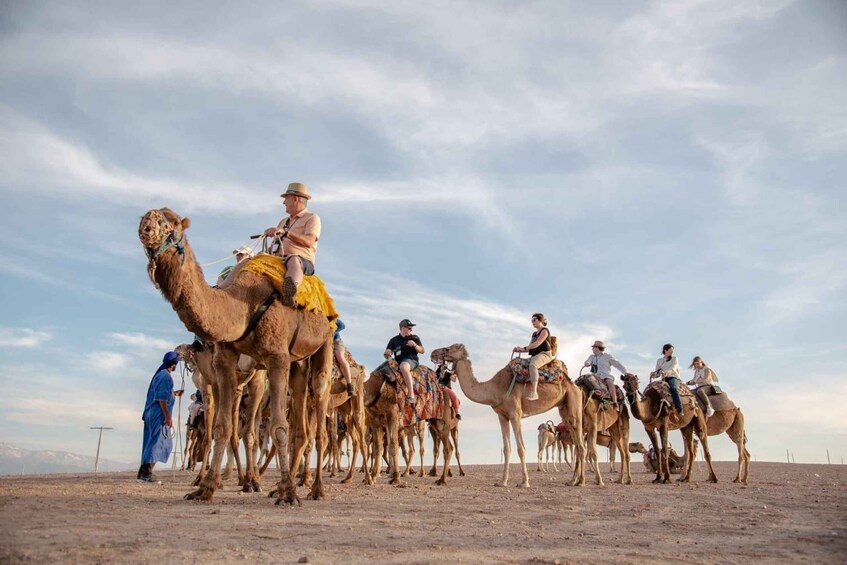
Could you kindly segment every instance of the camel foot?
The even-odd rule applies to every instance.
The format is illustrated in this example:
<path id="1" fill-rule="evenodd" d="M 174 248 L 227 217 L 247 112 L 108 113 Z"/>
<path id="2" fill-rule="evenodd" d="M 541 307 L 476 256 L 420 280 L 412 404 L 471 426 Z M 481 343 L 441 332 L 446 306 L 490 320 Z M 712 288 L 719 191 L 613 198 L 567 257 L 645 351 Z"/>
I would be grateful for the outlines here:
<path id="1" fill-rule="evenodd" d="M 185 500 L 195 500 L 208 501 L 212 500 L 214 490 L 204 486 L 199 486 L 201 487 L 196 490 L 183 496 Z"/>
<path id="2" fill-rule="evenodd" d="M 275 504 L 278 505 L 289 505 L 293 507 L 295 505 L 295 501 L 298 507 L 302 507 L 302 502 L 296 494 L 294 487 L 291 487 L 283 492 L 278 492 L 278 498 Z"/>
<path id="3" fill-rule="evenodd" d="M 662 478 L 660 477 L 656 477 L 651 483 L 658 484 L 662 482 Z"/>
<path id="4" fill-rule="evenodd" d="M 718 481 L 717 477 L 715 476 L 711 476 L 708 481 L 709 482 L 713 483 L 717 483 Z"/>
<path id="5" fill-rule="evenodd" d="M 686 483 L 690 482 L 690 478 L 688 477 L 681 477 L 676 481 L 679 483 Z"/>
<path id="6" fill-rule="evenodd" d="M 459 476 L 463 477 L 465 476 L 465 472 L 462 470 L 459 471 Z"/>
<path id="7" fill-rule="evenodd" d="M 352 482 L 352 477 L 350 476 L 351 477 L 346 477 L 340 481 L 340 484 L 348 484 Z"/>
<path id="8" fill-rule="evenodd" d="M 319 483 L 314 483 L 308 497 L 309 499 L 314 500 L 321 500 L 327 498 L 323 486 Z"/>
<path id="9" fill-rule="evenodd" d="M 390 485 L 400 485 L 401 481 L 400 481 L 399 477 L 393 477 L 389 482 Z"/>
<path id="10" fill-rule="evenodd" d="M 670 483 L 671 481 L 670 477 L 665 477 L 667 478 L 662 479 L 661 483 L 664 484 Z"/>
<path id="11" fill-rule="evenodd" d="M 192 483 L 192 486 L 199 486 L 201 481 L 202 481 L 202 476 L 200 475 L 198 475 Z"/>
<path id="12" fill-rule="evenodd" d="M 585 486 L 585 482 L 584 479 L 581 479 L 570 483 L 570 486 L 580 487 Z"/>
<path id="13" fill-rule="evenodd" d="M 429 477 L 433 477 L 437 476 L 437 473 L 434 467 L 428 472 Z"/>
<path id="14" fill-rule="evenodd" d="M 494 486 L 501 487 L 506 487 L 508 486 L 506 482 L 504 481 L 500 482 L 498 482 L 494 484 Z"/>
<path id="15" fill-rule="evenodd" d="M 524 481 L 515 485 L 518 488 L 529 488 L 530 486 L 529 482 L 528 481 Z"/>
<path id="16" fill-rule="evenodd" d="M 436 482 L 435 480 L 435 484 L 438 485 L 442 486 L 447 484 L 447 482 L 445 479 L 441 478 L 439 478 Z"/>
<path id="17" fill-rule="evenodd" d="M 222 480 L 230 480 L 232 477 L 232 470 L 227 470 L 221 475 Z"/>
<path id="18" fill-rule="evenodd" d="M 242 487 L 242 492 L 247 493 L 258 493 L 262 492 L 261 486 L 257 480 L 244 480 Z"/>
<path id="19" fill-rule="evenodd" d="M 449 468 L 447 474 L 448 477 L 452 477 L 453 475 L 451 470 Z"/>

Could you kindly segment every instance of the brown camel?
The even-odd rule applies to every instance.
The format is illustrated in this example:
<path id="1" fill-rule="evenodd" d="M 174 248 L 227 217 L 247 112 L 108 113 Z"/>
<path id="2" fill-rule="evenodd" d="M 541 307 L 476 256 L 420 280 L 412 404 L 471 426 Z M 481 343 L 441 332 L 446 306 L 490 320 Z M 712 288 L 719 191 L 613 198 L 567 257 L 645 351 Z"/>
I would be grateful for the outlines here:
<path id="1" fill-rule="evenodd" d="M 715 413 L 707 418 L 707 429 L 709 437 L 726 433 L 737 447 L 738 453 L 738 467 L 736 476 L 733 482 L 747 484 L 750 456 L 746 446 L 745 420 L 742 411 L 731 401 L 726 393 L 708 396 Z"/>
<path id="2" fill-rule="evenodd" d="M 638 389 L 638 376 L 626 373 L 623 377 L 626 396 L 634 417 L 641 420 L 655 450 L 659 455 L 659 466 L 654 483 L 666 483 L 670 481 L 668 430 L 681 429 L 684 442 L 686 462 L 685 471 L 679 481 L 684 482 L 689 481 L 695 455 L 694 434 L 698 436 L 702 444 L 709 471 L 709 482 L 718 482 L 713 469 L 707 442 L 707 429 L 704 415 L 693 399 L 693 395 L 681 386 L 679 391 L 683 401 L 683 414 L 679 413 L 663 400 L 655 389 L 648 389 L 643 400 L 638 398 L 641 394 Z M 661 445 L 657 439 L 657 430 L 661 439 Z"/>
<path id="3" fill-rule="evenodd" d="M 524 386 L 514 385 L 512 369 L 508 365 L 500 370 L 489 381 L 480 382 L 474 377 L 472 365 L 464 345 L 456 344 L 432 352 L 431 359 L 437 363 L 447 362 L 453 364 L 453 368 L 464 394 L 472 401 L 490 406 L 497 414 L 500 424 L 503 443 L 504 463 L 502 479 L 495 484 L 507 487 L 509 476 L 509 460 L 511 452 L 510 427 L 514 434 L 521 463 L 523 478 L 518 487 L 529 487 L 529 477 L 526 465 L 526 452 L 521 427 L 521 418 L 543 413 L 556 406 L 563 421 L 567 422 L 577 453 L 571 485 L 583 486 L 585 482 L 584 463 L 585 452 L 583 436 L 582 413 L 583 396 L 581 390 L 568 378 L 559 383 L 539 383 L 537 400 L 528 400 L 524 394 Z"/>
<path id="4" fill-rule="evenodd" d="M 364 394 L 365 408 L 368 413 L 371 425 L 373 457 L 371 473 L 366 476 L 365 483 L 372 484 L 380 472 L 383 444 L 383 434 L 387 434 L 387 445 L 390 479 L 389 484 L 400 485 L 398 460 L 400 415 L 397 399 L 398 394 L 405 396 L 405 385 L 400 378 L 393 384 L 388 381 L 380 368 L 371 373 L 364 385 Z M 446 485 L 453 451 L 453 446 L 450 440 L 451 430 L 455 426 L 458 419 L 447 394 L 441 394 L 441 412 L 444 417 L 440 419 L 433 418 L 428 421 L 438 435 L 444 448 L 445 465 L 442 474 L 435 484 Z M 416 368 L 412 373 L 414 381 L 420 376 L 420 369 Z"/>
<path id="5" fill-rule="evenodd" d="M 558 454 L 558 460 L 560 464 L 564 462 L 570 467 L 573 468 L 570 460 L 574 460 L 574 446 L 569 429 L 561 423 L 556 428 L 556 446 Z M 564 470 L 564 465 L 561 466 Z"/>
<path id="6" fill-rule="evenodd" d="M 429 472 L 429 476 L 437 476 L 437 464 L 442 448 L 441 438 L 437 429 L 430 422 L 429 429 L 433 442 L 433 465 Z M 465 476 L 460 459 L 458 436 L 459 429 L 458 428 L 459 420 L 455 419 L 455 425 L 450 429 L 451 440 L 459 471 L 459 476 Z M 449 477 L 453 476 L 451 471 L 448 467 L 447 473 Z"/>
<path id="7" fill-rule="evenodd" d="M 425 425 L 425 421 L 421 420 L 399 429 L 399 434 L 398 441 L 406 466 L 401 475 L 401 477 L 411 476 L 417 473 L 412 466 L 416 452 L 419 456 L 419 462 L 418 477 L 424 477 L 424 456 L 425 454 L 424 441 L 426 430 Z M 415 450 L 415 439 L 419 447 Z"/>
<path id="8" fill-rule="evenodd" d="M 234 399 L 237 361 L 240 353 L 251 357 L 268 370 L 271 404 L 271 436 L 280 453 L 289 453 L 288 393 L 291 363 L 309 359 L 312 392 L 318 400 L 319 421 L 323 421 L 328 401 L 332 355 L 332 328 L 324 314 L 284 306 L 276 297 L 280 295 L 269 279 L 242 269 L 228 288 L 221 290 L 209 286 L 184 233 L 191 223 L 169 209 L 149 210 L 142 218 L 139 227 L 139 238 L 148 258 L 148 275 L 174 309 L 186 328 L 206 341 L 216 342 L 213 364 L 214 371 L 229 385 L 220 387 L 214 426 L 214 437 L 227 438 L 232 437 Z M 216 488 L 223 452 L 223 442 L 215 442 L 210 468 L 196 492 L 188 494 L 190 498 L 211 499 Z M 288 459 L 281 457 L 277 504 L 299 504 Z M 319 465 L 309 496 L 315 500 L 325 497 Z M 293 396 L 293 419 L 305 419 L 305 396 Z M 325 430 L 318 433 L 318 460 L 322 459 L 326 441 Z M 258 320 L 258 311 L 267 308 Z M 252 482 L 256 477 L 248 476 L 245 480 Z"/>
<path id="9" fill-rule="evenodd" d="M 686 455 L 679 455 L 669 443 L 669 454 L 668 458 L 670 471 L 671 474 L 680 474 L 685 471 Z M 648 472 L 656 473 L 659 467 L 658 457 L 654 451 L 645 449 L 643 453 L 643 463 Z M 696 444 L 695 449 L 696 452 Z"/>
<path id="10" fill-rule="evenodd" d="M 556 429 L 552 421 L 548 421 L 539 425 L 538 430 L 538 457 L 537 472 L 546 472 L 551 458 L 551 451 L 553 451 L 553 464 L 554 471 L 558 472 L 558 469 L 555 458 L 556 438 Z M 546 455 L 546 464 L 542 459 Z"/>
<path id="11" fill-rule="evenodd" d="M 630 432 L 629 414 L 622 402 L 618 404 L 618 410 L 610 404 L 603 403 L 593 392 L 593 388 L 586 382 L 583 389 L 585 399 L 583 411 L 583 427 L 587 440 L 586 453 L 595 475 L 596 484 L 602 486 L 603 482 L 599 467 L 596 448 L 598 440 L 598 432 L 605 432 L 609 434 L 610 444 L 606 446 L 612 450 L 617 449 L 621 454 L 621 468 L 618 483 L 625 484 L 632 484 L 629 452 L 625 449 L 629 442 Z M 585 382 L 581 379 L 576 382 Z M 615 451 L 612 452 L 611 460 Z M 612 460 L 612 470 L 614 465 Z"/>

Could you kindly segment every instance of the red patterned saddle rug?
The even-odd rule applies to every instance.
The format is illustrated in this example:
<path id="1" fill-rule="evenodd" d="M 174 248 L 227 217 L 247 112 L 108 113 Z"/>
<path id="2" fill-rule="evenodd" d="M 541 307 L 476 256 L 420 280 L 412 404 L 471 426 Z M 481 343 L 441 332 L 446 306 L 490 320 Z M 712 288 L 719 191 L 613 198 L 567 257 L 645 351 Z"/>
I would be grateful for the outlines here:
<path id="1" fill-rule="evenodd" d="M 554 359 L 553 361 L 539 368 L 539 382 L 547 382 L 551 383 L 560 382 L 569 379 L 566 365 L 558 359 Z M 509 364 L 517 383 L 525 383 L 530 381 L 529 374 L 529 358 L 513 358 Z"/>
<path id="2" fill-rule="evenodd" d="M 379 368 L 387 378 L 396 383 L 396 398 L 401 414 L 400 426 L 405 427 L 421 420 L 438 419 L 443 418 L 443 400 L 444 394 L 443 389 L 439 383 L 435 371 L 426 366 L 420 365 L 411 372 L 417 402 L 413 405 L 406 402 L 407 391 L 406 386 L 398 365 L 394 359 L 390 359 Z"/>

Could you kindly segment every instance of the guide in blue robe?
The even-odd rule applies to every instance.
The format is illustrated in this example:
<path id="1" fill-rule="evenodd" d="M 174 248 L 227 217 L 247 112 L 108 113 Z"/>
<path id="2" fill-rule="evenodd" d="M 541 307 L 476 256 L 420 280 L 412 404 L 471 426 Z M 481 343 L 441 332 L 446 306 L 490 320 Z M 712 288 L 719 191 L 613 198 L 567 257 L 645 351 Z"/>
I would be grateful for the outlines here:
<path id="1" fill-rule="evenodd" d="M 173 449 L 173 437 L 172 430 L 165 425 L 166 421 L 165 416 L 158 401 L 162 400 L 166 402 L 168 413 L 171 414 L 175 402 L 172 376 L 166 368 L 169 364 L 164 363 L 159 368 L 152 379 L 148 389 L 146 402 L 142 418 L 144 422 L 144 428 L 141 464 L 147 464 L 161 462 L 167 462 Z"/>

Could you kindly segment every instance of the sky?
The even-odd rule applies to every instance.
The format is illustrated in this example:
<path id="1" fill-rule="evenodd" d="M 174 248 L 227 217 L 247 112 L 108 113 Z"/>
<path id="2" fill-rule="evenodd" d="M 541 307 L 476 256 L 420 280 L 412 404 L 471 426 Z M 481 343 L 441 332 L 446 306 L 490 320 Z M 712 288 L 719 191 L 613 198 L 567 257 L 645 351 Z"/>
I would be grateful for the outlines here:
<path id="1" fill-rule="evenodd" d="M 20 447 L 94 454 L 99 426 L 108 426 L 100 456 L 134 464 L 139 459 L 144 395 L 164 352 L 192 338 L 148 278 L 136 227 L 145 211 L 166 206 L 193 221 L 186 234 L 211 284 L 236 248 L 286 215 L 279 195 L 291 181 L 306 182 L 323 225 L 316 265 L 347 325 L 343 339 L 357 360 L 373 370 L 401 318 L 411 318 L 426 350 L 464 342 L 481 381 L 507 364 L 512 347 L 529 343 L 531 313 L 544 312 L 572 375 L 577 374 L 595 339 L 605 340 L 611 353 L 644 382 L 666 342 L 674 344 L 687 380 L 692 356 L 702 355 L 746 417 L 749 449 L 757 461 L 827 462 L 847 459 L 847 348 L 845 341 L 847 254 L 844 201 L 847 158 L 847 4 L 838 1 L 470 2 L 355 1 L 74 3 L 8 0 L 0 4 L 0 203 L 7 212 L 0 226 L 0 440 Z M 460 446 L 464 463 L 499 463 L 500 427 L 491 409 L 475 403 L 463 401 Z M 538 424 L 559 416 L 553 411 L 522 421 L 529 462 L 536 460 Z M 714 459 L 736 460 L 736 448 L 725 435 L 709 440 Z M 632 441 L 648 441 L 639 422 L 632 421 Z"/>

